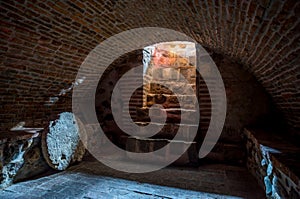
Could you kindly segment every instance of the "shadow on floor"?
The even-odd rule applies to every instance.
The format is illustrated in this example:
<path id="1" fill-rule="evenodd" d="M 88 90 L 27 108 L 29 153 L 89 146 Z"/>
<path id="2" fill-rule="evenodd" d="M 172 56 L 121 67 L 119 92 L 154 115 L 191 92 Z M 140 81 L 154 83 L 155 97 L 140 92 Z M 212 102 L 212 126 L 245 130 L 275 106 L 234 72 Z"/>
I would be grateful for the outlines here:
<path id="1" fill-rule="evenodd" d="M 86 198 L 131 198 L 205 198 L 255 198 L 260 199 L 265 198 L 263 190 L 258 185 L 254 179 L 245 168 L 219 164 L 209 164 L 191 168 L 183 167 L 169 167 L 153 172 L 138 174 L 127 173 L 114 170 L 91 158 L 87 158 L 85 161 L 71 167 L 65 171 L 46 176 L 33 180 L 18 183 L 11 186 L 0 192 L 0 198 Z"/>

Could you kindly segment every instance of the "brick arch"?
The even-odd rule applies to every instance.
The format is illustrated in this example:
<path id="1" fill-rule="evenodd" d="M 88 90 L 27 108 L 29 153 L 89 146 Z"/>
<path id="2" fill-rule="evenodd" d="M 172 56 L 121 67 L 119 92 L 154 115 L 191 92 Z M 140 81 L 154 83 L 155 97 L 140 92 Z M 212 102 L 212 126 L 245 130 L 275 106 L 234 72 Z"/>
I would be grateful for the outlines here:
<path id="1" fill-rule="evenodd" d="M 198 41 L 202 45 L 211 49 L 216 52 L 227 55 L 241 64 L 254 75 L 272 97 L 274 102 L 282 112 L 290 126 L 296 131 L 300 129 L 300 102 L 299 35 L 299 22 L 300 4 L 295 0 L 281 1 L 277 0 L 271 1 L 256 0 L 240 1 L 206 1 L 189 0 L 185 1 L 131 1 L 69 1 L 28 1 L 16 0 L 8 3 L 1 0 L 1 103 L 1 127 L 8 128 L 26 117 L 28 121 L 40 123 L 37 118 L 45 118 L 52 113 L 69 110 L 71 98 L 69 93 L 61 97 L 55 105 L 48 107 L 43 104 L 52 96 L 57 96 L 60 91 L 69 87 L 74 80 L 78 68 L 89 52 L 103 40 L 117 33 L 134 28 L 148 26 L 155 26 L 173 29 L 185 33 Z"/>

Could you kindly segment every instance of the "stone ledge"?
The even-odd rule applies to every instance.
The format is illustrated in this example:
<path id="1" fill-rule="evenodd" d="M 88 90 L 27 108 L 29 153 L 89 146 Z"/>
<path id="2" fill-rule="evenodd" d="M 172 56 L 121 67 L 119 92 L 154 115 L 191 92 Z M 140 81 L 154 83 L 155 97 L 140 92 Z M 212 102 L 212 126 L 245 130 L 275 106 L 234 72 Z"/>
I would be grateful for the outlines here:
<path id="1" fill-rule="evenodd" d="M 247 151 L 248 155 L 247 160 L 247 166 L 251 173 L 256 177 L 260 185 L 265 189 L 267 197 L 274 198 L 295 198 L 295 199 L 300 197 L 300 182 L 299 178 L 300 170 L 300 161 L 296 161 L 300 155 L 300 148 L 297 146 L 292 144 L 285 139 L 281 136 L 265 130 L 257 129 L 245 129 L 244 133 L 247 139 Z"/>
<path id="2" fill-rule="evenodd" d="M 162 129 L 156 134 L 152 136 L 152 138 L 157 139 L 169 139 L 169 140 L 173 139 L 176 135 L 178 136 L 177 139 L 179 139 L 183 141 L 193 141 L 193 140 L 196 136 L 198 129 L 198 125 L 190 124 L 170 123 L 164 123 L 166 124 L 158 123 L 150 123 Z M 137 122 L 135 123 L 141 126 L 145 126 L 149 124 L 149 122 Z M 140 133 L 141 136 L 145 135 L 144 129 L 142 129 Z M 180 135 L 178 135 L 178 131 L 180 127 L 182 130 Z"/>
<path id="3" fill-rule="evenodd" d="M 31 138 L 34 137 L 35 134 L 26 132 L 27 131 L 9 131 L 7 132 L 1 132 L 0 135 L 0 144 L 3 144 L 8 142 L 22 140 L 26 140 Z"/>
<path id="4" fill-rule="evenodd" d="M 198 114 L 196 110 L 190 109 L 173 108 L 167 109 L 165 109 L 155 108 L 151 110 L 152 112 L 153 118 L 157 121 L 164 121 L 163 113 L 164 115 L 165 113 L 167 117 L 166 120 L 167 123 L 178 123 L 191 124 L 195 124 L 195 118 L 197 118 Z M 149 112 L 150 109 L 148 107 L 144 107 L 142 108 L 137 108 L 136 110 L 136 114 L 139 119 L 137 122 L 148 122 L 150 121 Z"/>
<path id="5" fill-rule="evenodd" d="M 180 157 L 172 164 L 177 165 L 186 165 L 190 164 L 193 165 L 197 165 L 198 163 L 198 153 L 197 149 L 196 142 L 188 142 L 180 140 L 157 139 L 155 139 L 135 137 L 131 136 L 133 137 L 128 137 L 126 145 L 126 149 L 128 152 L 143 153 L 147 153 L 155 151 L 160 149 L 163 147 L 167 147 L 167 148 L 164 154 L 156 155 L 155 156 L 158 162 L 160 161 L 164 162 L 165 160 L 172 159 L 172 157 L 177 156 L 178 152 L 182 152 Z M 174 152 L 170 150 L 169 143 L 176 144 L 178 151 Z M 136 160 L 140 161 L 137 157 L 129 155 L 131 153 L 127 153 L 128 157 L 132 160 L 134 161 Z M 187 147 L 188 145 L 188 150 L 184 150 L 186 146 Z"/>

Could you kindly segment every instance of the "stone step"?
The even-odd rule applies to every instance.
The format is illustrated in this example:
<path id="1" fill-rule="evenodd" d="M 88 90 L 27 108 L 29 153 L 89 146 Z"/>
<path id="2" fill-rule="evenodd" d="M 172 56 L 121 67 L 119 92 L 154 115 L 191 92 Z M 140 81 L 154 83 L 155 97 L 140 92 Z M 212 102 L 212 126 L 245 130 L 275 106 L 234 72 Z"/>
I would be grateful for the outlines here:
<path id="1" fill-rule="evenodd" d="M 132 152 L 141 153 L 145 153 L 157 150 L 165 146 L 171 142 L 175 142 L 178 144 L 179 148 L 184 146 L 184 144 L 191 144 L 192 148 L 188 149 L 188 155 L 186 152 L 183 156 L 183 159 L 179 160 L 182 162 L 182 160 L 185 164 L 189 162 L 195 162 L 198 158 L 199 147 L 202 143 L 192 142 L 187 142 L 183 140 L 159 139 L 146 138 L 129 136 L 123 136 L 122 141 L 126 146 L 126 150 Z M 244 165 L 246 156 L 245 150 L 242 144 L 235 144 L 224 142 L 218 141 L 214 147 L 204 159 L 200 159 L 204 162 L 225 163 L 233 165 Z M 165 154 L 166 158 L 169 154 Z M 163 157 L 158 157 L 159 159 Z"/>
<path id="2" fill-rule="evenodd" d="M 174 108 L 164 109 L 154 108 L 150 111 L 152 111 L 153 118 L 157 121 L 162 121 L 162 123 L 164 118 L 163 115 L 165 112 L 167 116 L 166 121 L 168 123 L 179 123 L 192 124 L 196 124 L 199 122 L 194 119 L 199 116 L 197 112 L 195 110 L 191 109 Z M 139 119 L 140 122 L 150 122 L 149 112 L 149 108 L 145 107 L 141 108 L 137 108 L 137 114 L 136 114 Z"/>
<path id="3" fill-rule="evenodd" d="M 187 95 L 191 94 L 190 90 L 187 88 L 192 87 L 194 92 L 195 94 L 196 92 L 196 83 L 194 84 L 190 84 L 178 82 L 176 82 L 176 84 L 173 82 L 158 82 L 156 83 L 150 83 L 149 95 L 150 94 L 171 94 L 171 96 L 175 92 L 181 95 Z"/>
<path id="4" fill-rule="evenodd" d="M 185 141 L 193 141 L 195 136 L 193 138 L 192 134 L 197 135 L 198 125 L 188 124 L 184 124 L 168 123 L 164 124 L 158 123 L 151 123 L 154 125 L 162 129 L 158 133 L 151 137 L 155 139 L 172 139 L 177 135 L 178 137 L 176 138 Z M 137 125 L 144 126 L 146 126 L 150 123 L 148 122 L 136 122 Z M 178 129 L 180 128 L 182 129 L 182 133 L 180 134 L 178 134 Z M 144 133 L 143 130 L 140 133 L 141 136 L 145 135 L 145 131 Z"/>
<path id="5" fill-rule="evenodd" d="M 197 97 L 194 95 L 178 95 L 158 94 L 148 94 L 147 97 L 147 106 L 149 107 L 153 105 L 154 104 L 160 104 L 162 105 L 166 108 L 178 108 L 191 109 L 195 109 L 195 106 L 197 101 Z M 180 107 L 179 100 L 183 103 L 181 105 Z"/>
<path id="6" fill-rule="evenodd" d="M 182 81 L 187 81 L 191 83 L 195 83 L 196 81 L 196 71 L 195 67 L 187 67 L 185 68 L 183 67 L 175 69 L 172 67 L 164 68 L 166 67 L 162 67 L 158 68 L 153 68 L 151 72 L 149 71 L 151 73 L 147 73 L 150 75 L 152 79 L 150 80 L 165 81 L 175 81 L 176 83 Z"/>
<path id="7" fill-rule="evenodd" d="M 196 142 L 187 142 L 179 140 L 157 139 L 147 139 L 136 137 L 128 137 L 126 144 L 126 149 L 128 152 L 143 153 L 147 153 L 155 151 L 160 149 L 163 147 L 167 147 L 165 153 L 163 154 L 157 154 L 155 158 L 156 162 L 161 161 L 163 162 L 172 158 L 179 154 L 183 154 L 172 164 L 178 165 L 197 164 L 198 162 L 198 153 L 197 149 Z M 137 159 L 137 157 L 129 153 L 127 153 L 127 155 L 130 159 L 140 161 L 146 161 L 148 160 L 144 158 L 142 159 Z M 176 152 L 171 150 L 170 151 L 170 147 L 169 143 L 172 143 L 177 145 L 179 147 L 176 147 Z M 189 147 L 185 152 L 184 150 L 184 149 L 189 146 Z M 150 154 L 153 155 L 155 154 Z"/>

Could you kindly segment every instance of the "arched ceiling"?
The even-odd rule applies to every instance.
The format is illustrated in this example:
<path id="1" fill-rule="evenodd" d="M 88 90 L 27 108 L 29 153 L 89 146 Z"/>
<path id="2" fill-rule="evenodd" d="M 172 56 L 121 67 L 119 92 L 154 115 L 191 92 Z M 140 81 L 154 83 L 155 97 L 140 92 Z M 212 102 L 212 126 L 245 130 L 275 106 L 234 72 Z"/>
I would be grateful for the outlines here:
<path id="1" fill-rule="evenodd" d="M 45 99 L 65 88 L 73 82 L 79 67 L 89 52 L 101 42 L 107 38 L 123 31 L 135 28 L 150 26 L 168 28 L 182 32 L 197 40 L 200 44 L 239 62 L 257 78 L 271 96 L 277 106 L 283 113 L 291 127 L 299 131 L 300 127 L 300 69 L 299 64 L 300 40 L 300 2 L 296 0 L 218 0 L 214 1 L 184 0 L 167 0 L 147 1 L 143 0 L 107 1 L 88 0 L 84 1 L 69 1 L 17 0 L 13 1 L 1 1 L 1 67 L 1 102 L 6 103 L 5 109 L 20 107 L 13 113 L 2 112 L 1 115 L 10 114 L 20 115 L 24 110 L 24 105 L 28 108 L 43 103 Z M 6 116 L 10 122 L 11 117 Z"/>

